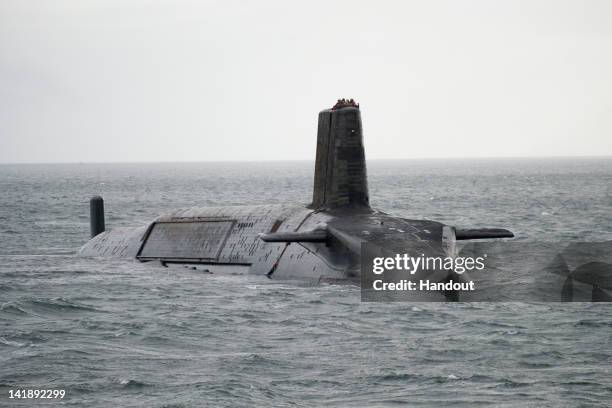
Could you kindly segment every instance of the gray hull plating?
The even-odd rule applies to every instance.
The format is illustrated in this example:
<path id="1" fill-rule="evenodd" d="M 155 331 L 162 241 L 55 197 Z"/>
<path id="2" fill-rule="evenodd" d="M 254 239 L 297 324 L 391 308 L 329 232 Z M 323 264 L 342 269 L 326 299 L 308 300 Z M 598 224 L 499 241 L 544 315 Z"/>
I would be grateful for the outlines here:
<path id="1" fill-rule="evenodd" d="M 410 248 L 415 253 L 451 253 L 452 231 L 438 222 L 407 220 L 394 217 L 375 211 L 354 211 L 340 214 L 333 211 L 317 211 L 301 206 L 265 205 L 261 206 L 219 207 L 181 209 L 159 217 L 144 228 L 120 228 L 106 231 L 98 235 L 81 248 L 80 255 L 137 259 L 141 261 L 160 261 L 166 263 L 218 265 L 247 265 L 250 273 L 285 279 L 304 279 L 316 281 L 352 280 L 356 282 L 360 277 L 360 242 L 374 242 L 387 248 L 403 252 Z M 311 231 L 322 225 L 334 230 L 338 238 L 323 242 L 266 242 L 260 238 L 260 234 Z"/>

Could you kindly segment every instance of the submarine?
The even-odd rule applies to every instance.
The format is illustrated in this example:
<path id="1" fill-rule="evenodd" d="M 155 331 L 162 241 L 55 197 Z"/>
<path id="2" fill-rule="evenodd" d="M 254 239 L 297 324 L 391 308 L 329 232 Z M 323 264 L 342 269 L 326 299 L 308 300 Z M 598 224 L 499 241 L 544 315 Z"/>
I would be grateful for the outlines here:
<path id="1" fill-rule="evenodd" d="M 145 262 L 156 261 L 163 265 L 183 264 L 198 268 L 202 264 L 211 274 L 228 266 L 239 267 L 247 274 L 262 275 L 274 279 L 306 280 L 316 284 L 326 282 L 359 284 L 362 270 L 362 248 L 364 244 L 371 244 L 390 253 L 410 253 L 431 256 L 455 256 L 455 241 L 503 238 L 510 238 L 514 236 L 509 230 L 498 228 L 461 229 L 431 220 L 414 220 L 391 215 L 370 206 L 360 106 L 353 99 L 340 99 L 332 108 L 321 111 L 318 116 L 315 172 L 312 202 L 307 205 L 291 204 L 203 207 L 182 208 L 163 215 L 140 227 L 105 230 L 102 198 L 94 197 L 91 201 L 91 239 L 79 251 L 79 256 L 125 258 Z"/>

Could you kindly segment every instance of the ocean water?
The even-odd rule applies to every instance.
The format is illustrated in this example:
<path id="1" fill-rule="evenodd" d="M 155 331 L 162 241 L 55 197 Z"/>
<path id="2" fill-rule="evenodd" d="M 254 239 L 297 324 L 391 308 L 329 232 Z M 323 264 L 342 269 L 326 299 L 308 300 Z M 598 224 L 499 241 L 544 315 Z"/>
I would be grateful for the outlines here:
<path id="1" fill-rule="evenodd" d="M 159 407 L 222 406 L 394 406 L 609 407 L 612 400 L 612 304 L 507 303 L 361 303 L 359 288 L 339 285 L 309 286 L 257 277 L 211 275 L 181 267 L 168 268 L 129 261 L 79 258 L 74 255 L 89 236 L 88 198 L 97 193 L 105 198 L 107 227 L 140 225 L 175 207 L 293 202 L 308 202 L 311 196 L 313 164 L 309 162 L 247 163 L 11 165 L 0 165 L 0 406 L 155 406 Z M 612 159 L 550 159 L 369 161 L 368 166 L 372 206 L 403 217 L 432 219 L 458 226 L 498 226 L 513 230 L 519 242 L 612 240 Z M 61 400 L 9 400 L 9 389 L 64 389 L 67 395 Z"/>

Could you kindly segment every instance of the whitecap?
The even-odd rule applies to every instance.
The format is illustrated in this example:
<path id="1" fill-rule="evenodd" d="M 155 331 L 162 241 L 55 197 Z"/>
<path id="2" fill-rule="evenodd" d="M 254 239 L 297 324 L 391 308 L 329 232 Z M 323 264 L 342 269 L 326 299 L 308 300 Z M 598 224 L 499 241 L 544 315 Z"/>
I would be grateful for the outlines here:
<path id="1" fill-rule="evenodd" d="M 0 337 L 0 344 L 4 344 L 10 346 L 18 347 L 22 347 L 26 344 L 25 343 L 21 343 L 14 341 L 8 340 L 3 337 Z"/>

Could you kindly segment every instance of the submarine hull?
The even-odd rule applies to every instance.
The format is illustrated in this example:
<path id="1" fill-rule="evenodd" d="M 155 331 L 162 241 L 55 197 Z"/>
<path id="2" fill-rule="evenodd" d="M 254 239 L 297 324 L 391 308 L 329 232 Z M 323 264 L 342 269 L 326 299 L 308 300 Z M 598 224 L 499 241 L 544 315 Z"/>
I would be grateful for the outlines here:
<path id="1" fill-rule="evenodd" d="M 424 253 L 440 255 L 452 253 L 452 229 L 434 221 L 401 219 L 372 209 L 336 212 L 332 211 L 319 211 L 301 206 L 275 205 L 260 205 L 256 206 L 239 206 L 194 208 L 180 209 L 159 217 L 146 226 L 135 228 L 118 228 L 100 233 L 81 248 L 80 256 L 123 258 L 168 263 L 213 265 L 247 265 L 249 274 L 264 275 L 278 279 L 297 279 L 318 282 L 344 281 L 358 283 L 360 278 L 360 250 L 362 242 L 369 242 L 402 252 Z M 261 234 L 275 234 L 279 236 L 288 233 L 306 234 L 322 226 L 335 231 L 334 237 L 322 242 L 267 242 L 262 239 Z"/>

